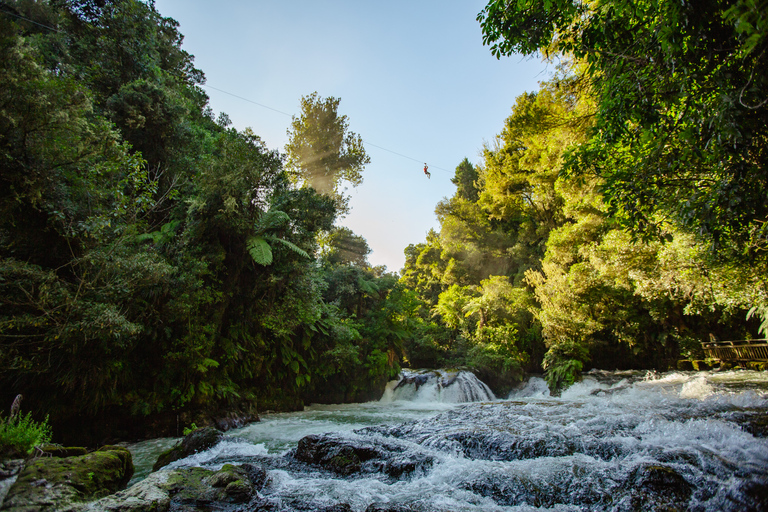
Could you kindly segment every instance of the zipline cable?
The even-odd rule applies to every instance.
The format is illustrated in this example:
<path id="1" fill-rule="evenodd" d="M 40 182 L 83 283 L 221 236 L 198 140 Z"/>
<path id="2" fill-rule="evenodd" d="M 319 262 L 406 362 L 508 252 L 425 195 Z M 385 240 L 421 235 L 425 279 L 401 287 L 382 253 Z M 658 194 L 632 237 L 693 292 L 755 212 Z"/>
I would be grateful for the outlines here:
<path id="1" fill-rule="evenodd" d="M 229 92 L 206 84 L 199 84 L 203 87 L 217 91 L 247 102 L 251 103 L 256 105 L 273 111 L 284 115 L 290 117 L 293 115 L 282 111 L 263 104 L 235 94 Z"/>
<path id="2" fill-rule="evenodd" d="M 202 87 L 220 92 L 236 98 L 273 111 L 289 117 L 293 117 L 293 115 L 266 105 L 249 99 L 229 92 L 219 88 L 205 84 L 201 84 Z M 424 160 L 414 158 L 397 152 L 365 140 L 362 141 L 365 145 L 377 148 L 407 159 L 420 163 L 424 161 Z M 452 172 L 437 166 L 430 165 L 429 169 L 436 169 L 449 173 Z"/>
<path id="3" fill-rule="evenodd" d="M 65 31 L 46 25 L 40 23 L 20 15 L 4 10 L 0 10 L 4 14 L 18 18 L 29 22 L 44 28 L 57 32 L 62 33 L 66 33 Z M 4 7 L 11 7 L 4 4 L 0 4 Z"/>
<path id="4" fill-rule="evenodd" d="M 198 84 L 205 88 L 214 90 L 241 100 L 281 114 L 289 117 L 293 117 L 293 115 L 275 108 L 232 93 L 222 89 L 206 84 Z M 29 22 L 44 28 L 61 33 L 66 33 L 65 31 L 46 25 L 40 23 L 20 15 L 3 10 L 0 10 L 3 13 Z M 365 145 L 377 148 L 393 154 L 419 163 L 424 160 L 414 158 L 373 143 L 363 140 Z M 451 171 L 442 168 L 438 166 L 430 165 L 429 169 L 436 169 L 444 172 L 451 173 Z"/>

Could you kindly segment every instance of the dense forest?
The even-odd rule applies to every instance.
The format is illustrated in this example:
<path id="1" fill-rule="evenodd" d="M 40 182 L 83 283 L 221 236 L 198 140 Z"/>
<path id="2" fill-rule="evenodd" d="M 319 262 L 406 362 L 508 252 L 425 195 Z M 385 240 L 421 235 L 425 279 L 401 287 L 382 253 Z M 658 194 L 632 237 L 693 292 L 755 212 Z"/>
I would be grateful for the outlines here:
<path id="1" fill-rule="evenodd" d="M 300 408 L 303 403 L 374 400 L 402 367 L 467 366 L 501 394 L 530 372 L 544 372 L 553 391 L 570 384 L 587 368 L 671 368 L 681 359 L 700 359 L 703 339 L 748 339 L 768 330 L 768 165 L 768 67 L 765 2 L 754 0 L 687 2 L 606 0 L 585 5 L 567 0 L 516 2 L 492 0 L 477 18 L 494 55 L 541 55 L 557 64 L 557 72 L 536 91 L 520 95 L 496 140 L 482 148 L 482 162 L 459 161 L 453 180 L 457 192 L 436 206 L 441 228 L 407 249 L 402 276 L 368 264 L 366 239 L 335 223 L 350 210 L 341 184 L 359 185 L 369 160 L 362 140 L 338 112 L 339 98 L 302 97 L 284 149 L 267 148 L 253 129 L 238 130 L 208 107 L 203 75 L 183 48 L 178 24 L 140 0 L 5 0 L 0 9 L 0 405 L 23 393 L 23 409 L 50 421 L 60 440 L 127 438 L 168 433 L 227 414 Z"/>

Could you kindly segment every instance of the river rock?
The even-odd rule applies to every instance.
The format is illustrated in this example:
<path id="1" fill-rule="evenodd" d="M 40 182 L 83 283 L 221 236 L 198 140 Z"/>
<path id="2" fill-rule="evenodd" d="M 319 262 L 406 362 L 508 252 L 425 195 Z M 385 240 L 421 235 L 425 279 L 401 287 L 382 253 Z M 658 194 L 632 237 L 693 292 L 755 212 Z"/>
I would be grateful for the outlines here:
<path id="1" fill-rule="evenodd" d="M 16 512 L 34 512 L 61 511 L 76 508 L 78 503 L 102 497 L 123 489 L 131 478 L 134 470 L 130 452 L 125 447 L 105 446 L 94 452 L 84 455 L 65 457 L 42 457 L 28 461 L 9 490 L 0 510 Z"/>
<path id="2" fill-rule="evenodd" d="M 300 440 L 294 455 L 297 460 L 318 466 L 343 476 L 347 476 L 358 473 L 384 472 L 392 477 L 397 478 L 416 470 L 426 468 L 432 465 L 434 458 L 416 451 L 411 447 L 406 447 L 400 444 L 358 439 L 352 439 L 328 434 L 306 436 Z"/>
<path id="3" fill-rule="evenodd" d="M 676 470 L 668 466 L 661 465 L 647 464 L 634 469 L 627 480 L 626 488 L 630 490 L 630 496 L 631 510 L 644 511 L 681 511 L 689 509 L 688 502 L 692 493 L 692 487 Z"/>
<path id="4" fill-rule="evenodd" d="M 0 460 L 0 505 L 1 507 L 10 488 L 16 480 L 21 470 L 24 466 L 24 459 L 8 459 L 4 460 Z"/>
<path id="5" fill-rule="evenodd" d="M 203 427 L 195 430 L 183 438 L 181 442 L 172 448 L 162 453 L 156 462 L 153 466 L 153 471 L 156 471 L 174 461 L 179 460 L 199 452 L 207 450 L 211 448 L 220 442 L 223 436 L 222 432 L 212 427 Z"/>
<path id="6" fill-rule="evenodd" d="M 80 512 L 190 512 L 202 510 L 231 511 L 243 510 L 243 505 L 248 503 L 247 510 L 254 511 L 271 510 L 271 505 L 260 497 L 257 492 L 263 487 L 266 480 L 266 473 L 264 469 L 252 464 L 235 465 L 225 464 L 220 470 L 214 471 L 201 468 L 180 468 L 152 473 L 145 479 L 130 488 L 84 506 Z"/>
<path id="7" fill-rule="evenodd" d="M 387 503 L 374 503 L 367 507 L 365 512 L 412 512 L 413 509 L 400 505 L 393 504 Z"/>

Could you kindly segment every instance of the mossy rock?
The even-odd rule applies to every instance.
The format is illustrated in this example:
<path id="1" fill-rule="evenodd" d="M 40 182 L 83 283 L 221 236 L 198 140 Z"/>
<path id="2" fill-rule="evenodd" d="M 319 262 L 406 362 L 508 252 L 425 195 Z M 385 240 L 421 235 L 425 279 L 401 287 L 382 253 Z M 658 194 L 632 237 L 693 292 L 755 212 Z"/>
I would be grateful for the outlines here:
<path id="1" fill-rule="evenodd" d="M 360 458 L 355 451 L 353 447 L 349 446 L 343 446 L 335 456 L 330 457 L 326 464 L 328 468 L 337 473 L 343 475 L 349 475 L 360 471 L 361 467 L 361 462 Z"/>
<path id="2" fill-rule="evenodd" d="M 134 469 L 130 452 L 125 447 L 107 446 L 94 452 L 78 456 L 62 457 L 42 457 L 28 461 L 8 493 L 1 510 L 17 512 L 42 512 L 63 510 L 74 503 L 89 501 L 111 494 L 125 488 L 132 476 Z"/>
<path id="3" fill-rule="evenodd" d="M 266 480 L 266 472 L 263 468 L 250 464 L 238 466 L 227 464 L 217 471 L 194 467 L 173 469 L 154 473 L 130 488 L 88 505 L 88 510 L 97 510 L 101 512 L 162 512 L 171 510 L 177 512 L 205 510 L 241 510 L 242 504 L 251 502 Z"/>
<path id="4" fill-rule="evenodd" d="M 161 454 L 153 467 L 154 472 L 166 466 L 172 462 L 179 460 L 199 452 L 207 450 L 219 443 L 223 437 L 222 432 L 212 427 L 203 427 L 195 430 L 189 434 L 177 445 Z"/>
<path id="5" fill-rule="evenodd" d="M 233 503 L 243 503 L 248 501 L 255 490 L 255 486 L 249 477 L 249 465 L 237 466 L 230 464 L 225 464 L 219 471 L 213 471 L 201 468 L 186 468 L 173 471 L 168 481 L 168 489 L 173 497 L 173 501 L 181 503 L 216 502 Z"/>

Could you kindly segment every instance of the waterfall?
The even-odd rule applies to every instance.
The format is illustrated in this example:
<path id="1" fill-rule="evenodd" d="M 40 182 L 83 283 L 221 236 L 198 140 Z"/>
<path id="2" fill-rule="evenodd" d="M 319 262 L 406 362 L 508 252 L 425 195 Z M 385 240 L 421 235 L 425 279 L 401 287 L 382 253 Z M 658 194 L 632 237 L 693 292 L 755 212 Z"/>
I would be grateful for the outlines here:
<path id="1" fill-rule="evenodd" d="M 383 402 L 403 401 L 422 402 L 457 403 L 491 401 L 496 399 L 489 387 L 470 372 L 461 370 L 442 370 L 403 370 L 399 380 L 389 383 L 381 400 Z"/>
<path id="2" fill-rule="evenodd" d="M 288 512 L 315 510 L 446 512 L 525 512 L 536 511 L 625 512 L 641 510 L 690 510 L 700 512 L 762 512 L 768 508 L 768 371 L 688 372 L 591 371 L 559 396 L 551 396 L 542 378 L 533 376 L 500 401 L 472 373 L 461 371 L 405 370 L 399 379 L 390 383 L 382 401 L 361 404 L 313 405 L 300 412 L 263 414 L 262 421 L 227 433 L 226 440 L 209 450 L 175 462 L 168 470 L 200 466 L 216 470 L 229 463 L 258 465 L 267 472 L 267 485 L 258 492 L 271 511 Z M 133 447 L 135 462 L 145 458 Z M 138 468 L 141 479 L 149 471 Z"/>

